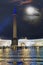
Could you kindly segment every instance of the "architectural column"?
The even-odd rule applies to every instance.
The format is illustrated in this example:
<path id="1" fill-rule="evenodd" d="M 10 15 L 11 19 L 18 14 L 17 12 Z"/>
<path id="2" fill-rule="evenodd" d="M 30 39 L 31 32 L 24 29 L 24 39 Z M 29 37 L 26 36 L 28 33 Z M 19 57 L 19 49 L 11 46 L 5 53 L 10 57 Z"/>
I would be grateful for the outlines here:
<path id="1" fill-rule="evenodd" d="M 16 14 L 14 14 L 13 17 L 13 39 L 12 44 L 13 46 L 18 44 L 17 37 L 17 23 L 16 18 Z"/>

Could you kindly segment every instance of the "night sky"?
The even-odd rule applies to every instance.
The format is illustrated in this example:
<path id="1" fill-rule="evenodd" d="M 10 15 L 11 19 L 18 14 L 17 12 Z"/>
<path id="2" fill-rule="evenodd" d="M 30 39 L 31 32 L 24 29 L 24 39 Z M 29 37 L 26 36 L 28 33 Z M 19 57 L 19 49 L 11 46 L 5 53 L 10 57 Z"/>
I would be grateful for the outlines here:
<path id="1" fill-rule="evenodd" d="M 8 39 L 12 39 L 12 34 L 13 34 L 12 32 L 13 28 L 12 30 L 13 18 L 12 13 L 13 9 L 13 5 L 11 4 L 0 4 L 0 38 Z"/>
<path id="2" fill-rule="evenodd" d="M 27 22 L 25 22 L 22 20 L 22 16 L 21 13 L 22 13 L 19 8 L 22 6 L 18 7 L 18 2 L 14 3 L 9 3 L 11 4 L 7 3 L 8 4 L 4 3 L 3 4 L 0 0 L 1 5 L 0 3 L 0 38 L 11 39 L 12 39 L 13 31 L 13 25 L 12 27 L 13 23 L 13 15 L 12 14 L 16 13 L 17 15 L 17 34 L 18 38 L 26 37 L 30 39 L 39 38 L 43 38 L 43 14 L 42 17 L 39 23 L 34 25 Z M 38 3 L 34 4 L 36 3 L 31 3 L 35 5 L 34 6 L 40 9 L 42 13 L 43 9 L 43 1 L 42 3 L 43 0 L 40 0 L 40 3 L 38 6 L 39 1 L 39 0 L 37 0 Z M 7 1 L 8 0 L 6 0 L 6 1 Z M 35 1 L 36 0 L 34 0 L 34 1 Z"/>

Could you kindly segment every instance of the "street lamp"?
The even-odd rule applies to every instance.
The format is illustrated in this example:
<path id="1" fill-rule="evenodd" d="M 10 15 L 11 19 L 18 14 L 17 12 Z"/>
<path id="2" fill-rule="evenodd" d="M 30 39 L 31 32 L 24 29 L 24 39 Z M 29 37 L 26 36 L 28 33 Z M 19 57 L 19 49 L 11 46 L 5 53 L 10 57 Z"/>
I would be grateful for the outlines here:
<path id="1" fill-rule="evenodd" d="M 26 13 L 27 15 L 31 15 L 35 14 L 35 11 L 37 13 L 36 9 L 34 7 L 30 6 L 28 7 L 26 7 Z"/>
<path id="2" fill-rule="evenodd" d="M 23 20 L 28 21 L 31 23 L 35 23 L 39 21 L 41 17 L 41 13 L 40 13 L 39 9 L 35 8 L 37 7 L 30 6 L 26 6 L 24 9 Z"/>

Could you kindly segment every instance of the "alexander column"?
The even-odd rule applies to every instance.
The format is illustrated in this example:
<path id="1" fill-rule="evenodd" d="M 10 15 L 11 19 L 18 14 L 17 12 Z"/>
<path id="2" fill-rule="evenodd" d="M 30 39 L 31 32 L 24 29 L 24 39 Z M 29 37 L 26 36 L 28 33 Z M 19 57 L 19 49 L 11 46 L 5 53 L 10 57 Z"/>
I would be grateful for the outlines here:
<path id="1" fill-rule="evenodd" d="M 16 45 L 18 45 L 17 34 L 17 23 L 16 18 L 16 14 L 13 14 L 13 36 L 12 45 L 15 50 Z"/>

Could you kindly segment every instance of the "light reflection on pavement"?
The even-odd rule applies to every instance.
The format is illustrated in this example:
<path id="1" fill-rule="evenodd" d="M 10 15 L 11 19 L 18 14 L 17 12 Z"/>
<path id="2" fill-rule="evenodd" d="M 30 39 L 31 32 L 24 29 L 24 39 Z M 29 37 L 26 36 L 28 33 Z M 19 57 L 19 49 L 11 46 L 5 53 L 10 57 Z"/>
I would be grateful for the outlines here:
<path id="1" fill-rule="evenodd" d="M 15 65 L 13 64 L 14 60 L 13 56 L 14 58 L 14 50 L 13 50 L 10 48 L 4 48 L 6 49 L 0 48 L 0 65 Z"/>
<path id="2" fill-rule="evenodd" d="M 33 57 L 37 57 L 37 52 L 35 47 L 23 48 L 24 49 L 20 48 L 17 48 L 19 49 L 15 50 L 11 48 L 7 48 L 9 47 L 6 48 L 2 49 L 4 48 L 0 48 L 0 65 L 34 65 L 38 65 L 36 61 L 36 60 L 37 59 Z M 43 64 L 43 62 L 41 62 L 38 64 Z M 28 58 L 31 57 L 30 59 Z M 33 60 L 31 60 L 32 58 Z M 27 58 L 26 59 L 26 57 L 27 57 Z M 43 58 L 42 57 L 42 59 L 43 59 Z M 16 63 L 17 61 L 17 64 Z M 35 59 L 35 60 L 34 60 L 34 59 Z"/>

